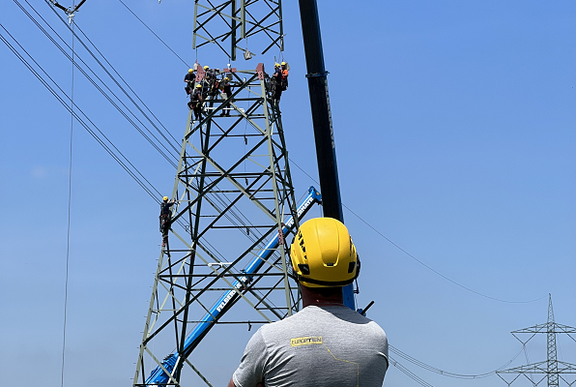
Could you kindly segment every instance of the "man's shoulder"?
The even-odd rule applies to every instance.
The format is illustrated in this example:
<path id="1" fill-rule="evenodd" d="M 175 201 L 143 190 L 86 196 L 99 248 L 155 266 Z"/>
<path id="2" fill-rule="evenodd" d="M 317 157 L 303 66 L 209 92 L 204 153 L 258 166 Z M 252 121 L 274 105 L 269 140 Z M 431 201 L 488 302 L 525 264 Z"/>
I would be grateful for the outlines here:
<path id="1" fill-rule="evenodd" d="M 282 320 L 269 324 L 263 325 L 264 331 L 279 329 L 284 329 L 289 325 L 306 323 L 307 322 L 314 322 L 317 324 L 321 322 L 346 323 L 357 324 L 376 324 L 374 321 L 347 307 L 341 306 L 321 306 L 311 305 L 304 308 L 298 312 Z"/>

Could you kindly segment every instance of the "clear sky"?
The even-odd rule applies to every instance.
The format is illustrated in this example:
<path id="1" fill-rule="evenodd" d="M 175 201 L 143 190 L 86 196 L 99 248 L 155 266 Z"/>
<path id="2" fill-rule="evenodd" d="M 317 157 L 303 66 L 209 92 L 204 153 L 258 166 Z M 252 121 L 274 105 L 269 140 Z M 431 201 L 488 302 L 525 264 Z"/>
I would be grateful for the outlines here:
<path id="1" fill-rule="evenodd" d="M 550 292 L 557 323 L 576 327 L 576 2 L 570 1 L 352 1 L 318 0 L 330 93 L 345 219 L 363 260 L 358 307 L 376 301 L 368 315 L 385 329 L 392 345 L 417 360 L 446 372 L 476 375 L 546 359 L 546 337 L 537 337 L 510 363 L 523 347 L 509 332 L 546 322 Z M 23 387 L 60 385 L 63 344 L 71 119 L 70 114 L 6 46 L 0 42 L 0 239 L 0 309 L 0 361 L 3 379 Z M 68 303 L 64 385 L 85 387 L 131 385 L 160 245 L 157 205 L 77 122 L 73 131 Z M 206 50 L 192 51 L 193 1 L 122 0 L 172 49 L 168 49 L 117 0 L 86 0 L 74 21 L 177 140 L 182 137 L 188 113 L 182 78 L 194 60 L 223 69 L 227 60 Z M 281 101 L 296 192 L 303 192 L 318 180 L 297 1 L 284 1 L 285 58 L 290 64 L 290 86 Z M 74 100 L 81 109 L 160 192 L 171 193 L 175 171 L 77 70 L 74 74 Z M 72 64 L 12 0 L 2 2 L 0 36 L 23 47 L 66 93 L 71 93 Z M 217 387 L 227 383 L 252 332 L 243 332 L 234 337 L 211 336 L 195 359 Z M 432 386 L 506 386 L 496 375 L 467 381 L 431 373 L 392 353 L 398 362 Z M 52 9 L 42 1 L 17 1 L 41 23 L 39 14 L 70 44 L 72 37 Z M 559 335 L 558 359 L 576 364 L 576 342 Z M 416 386 L 420 385 L 391 365 L 384 386 Z M 239 68 L 253 68 L 261 61 L 271 70 L 276 52 L 233 64 Z M 77 55 L 97 67 L 77 41 Z M 527 380 L 512 384 L 520 386 L 531 385 Z"/>

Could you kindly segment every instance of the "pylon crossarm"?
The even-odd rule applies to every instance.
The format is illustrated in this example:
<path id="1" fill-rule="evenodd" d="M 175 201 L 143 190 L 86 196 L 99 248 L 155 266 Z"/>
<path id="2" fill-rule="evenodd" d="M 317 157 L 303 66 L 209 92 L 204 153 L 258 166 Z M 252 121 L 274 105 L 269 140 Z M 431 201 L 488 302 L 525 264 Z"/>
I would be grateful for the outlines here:
<path id="1" fill-rule="evenodd" d="M 547 361 L 541 361 L 543 362 L 532 363 L 532 364 L 515 367 L 503 370 L 496 371 L 497 374 L 516 373 L 530 373 L 539 374 L 547 371 Z"/>
<path id="2" fill-rule="evenodd" d="M 521 374 L 517 374 L 511 381 L 508 381 L 500 375 L 501 374 L 497 371 L 496 373 L 498 377 L 502 380 L 509 386 L 517 379 L 519 378 Z"/>
<path id="3" fill-rule="evenodd" d="M 554 323 L 555 328 L 556 328 L 554 333 L 564 333 L 569 335 L 570 334 L 576 334 L 576 328 L 556 323 Z M 575 339 L 571 337 L 573 340 Z"/>
<path id="4" fill-rule="evenodd" d="M 272 26 L 276 26 L 282 23 L 278 20 L 274 21 L 269 24 L 265 26 L 261 24 L 266 21 L 271 16 L 275 15 L 275 11 L 271 11 L 258 22 L 254 18 L 248 11 L 247 14 L 251 16 L 253 21 L 247 20 L 247 25 L 250 25 L 250 29 L 246 33 L 246 37 L 250 37 L 255 35 L 260 32 L 264 32 L 270 39 L 274 39 L 271 34 L 277 35 L 281 32 L 270 29 Z"/>
<path id="5" fill-rule="evenodd" d="M 531 378 L 532 376 L 533 375 L 523 374 L 524 377 L 530 381 L 533 385 L 533 386 L 537 386 L 543 381 L 546 379 L 546 375 L 542 376 L 537 382 L 533 382 L 535 381 Z"/>
<path id="6" fill-rule="evenodd" d="M 263 55 L 271 48 L 275 46 L 279 46 L 278 41 L 282 39 L 283 39 L 283 35 L 281 35 L 273 41 L 272 42 L 269 46 L 264 49 L 261 53 Z"/>
<path id="7" fill-rule="evenodd" d="M 557 361 L 558 367 L 558 372 L 562 374 L 576 374 L 576 365 L 574 364 L 569 363 L 561 361 Z"/>
<path id="8" fill-rule="evenodd" d="M 512 331 L 512 335 L 519 341 L 524 345 L 526 345 L 531 339 L 535 337 L 536 333 L 541 333 L 539 332 L 534 333 L 526 340 L 522 340 L 513 332 Z M 527 333 L 525 332 L 520 332 L 523 333 Z"/>

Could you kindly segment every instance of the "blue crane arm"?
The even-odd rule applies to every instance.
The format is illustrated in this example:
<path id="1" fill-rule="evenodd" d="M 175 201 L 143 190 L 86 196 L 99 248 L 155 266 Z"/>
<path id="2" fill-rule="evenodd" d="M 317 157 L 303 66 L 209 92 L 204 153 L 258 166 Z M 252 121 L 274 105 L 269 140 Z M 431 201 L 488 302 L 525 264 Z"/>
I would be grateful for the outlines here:
<path id="1" fill-rule="evenodd" d="M 252 275 L 257 273 L 266 261 L 279 245 L 280 239 L 279 233 L 276 233 L 257 256 L 250 262 L 242 272 L 242 276 L 233 282 L 231 288 L 224 293 L 200 321 L 185 341 L 184 347 L 181 354 L 175 353 L 168 355 L 163 361 L 162 366 L 157 366 L 152 372 L 146 381 L 146 386 L 152 386 L 163 387 L 170 381 L 167 372 L 171 375 L 180 356 L 185 360 L 214 325 L 217 320 L 223 316 L 240 297 L 239 292 L 245 288 L 252 280 Z M 307 195 L 300 204 L 297 209 L 297 213 L 298 219 L 301 219 L 314 203 L 321 203 L 321 195 L 314 187 L 310 187 Z M 282 232 L 285 236 L 294 226 L 295 219 L 291 217 L 287 221 L 283 226 Z"/>

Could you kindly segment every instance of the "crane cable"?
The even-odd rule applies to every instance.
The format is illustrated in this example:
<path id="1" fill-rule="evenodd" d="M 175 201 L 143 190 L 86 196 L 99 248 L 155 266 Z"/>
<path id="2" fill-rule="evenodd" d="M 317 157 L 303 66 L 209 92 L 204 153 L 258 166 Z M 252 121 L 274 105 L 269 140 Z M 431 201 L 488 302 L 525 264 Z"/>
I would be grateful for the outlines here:
<path id="1" fill-rule="evenodd" d="M 67 222 L 66 239 L 65 277 L 63 321 L 62 353 L 61 362 L 61 387 L 64 387 L 65 365 L 67 326 L 68 295 L 69 281 L 70 244 L 71 224 L 71 213 L 72 191 L 73 152 L 74 117 L 74 77 L 75 73 L 74 68 L 75 53 L 74 46 L 75 39 L 72 33 L 71 42 L 71 59 L 72 63 L 71 70 L 71 78 L 70 107 L 71 111 L 70 118 L 69 155 L 68 184 Z M 71 28 L 74 29 L 74 23 L 73 18 L 70 18 Z"/>

